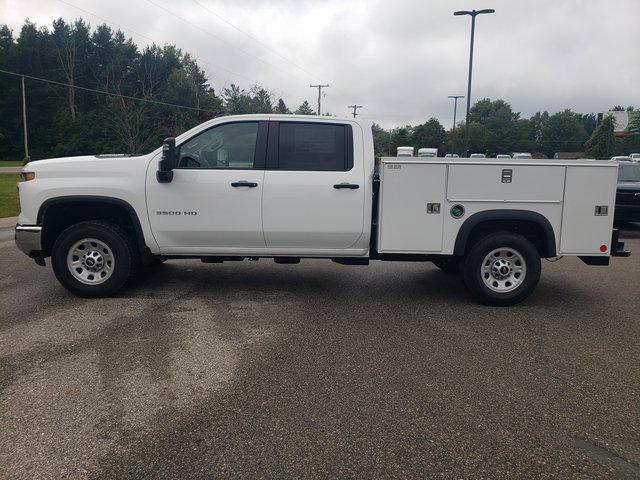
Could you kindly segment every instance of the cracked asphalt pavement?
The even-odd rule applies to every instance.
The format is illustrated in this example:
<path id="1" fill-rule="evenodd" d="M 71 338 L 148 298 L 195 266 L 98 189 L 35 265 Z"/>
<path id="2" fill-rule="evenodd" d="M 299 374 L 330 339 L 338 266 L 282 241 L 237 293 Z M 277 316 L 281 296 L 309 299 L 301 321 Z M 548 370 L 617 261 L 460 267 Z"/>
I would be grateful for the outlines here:
<path id="1" fill-rule="evenodd" d="M 49 267 L 40 268 L 2 237 L 0 244 L 0 477 L 9 479 L 114 478 L 632 478 L 640 477 L 640 228 L 627 233 L 626 244 L 636 254 L 627 259 L 613 259 L 610 267 L 588 267 L 574 257 L 544 264 L 541 282 L 531 299 L 513 308 L 490 308 L 475 304 L 456 275 L 443 274 L 430 264 L 373 262 L 371 266 L 341 266 L 325 260 L 303 260 L 300 265 L 278 265 L 269 260 L 208 265 L 193 260 L 173 261 L 145 270 L 115 298 L 95 300 L 74 298 L 57 283 Z"/>

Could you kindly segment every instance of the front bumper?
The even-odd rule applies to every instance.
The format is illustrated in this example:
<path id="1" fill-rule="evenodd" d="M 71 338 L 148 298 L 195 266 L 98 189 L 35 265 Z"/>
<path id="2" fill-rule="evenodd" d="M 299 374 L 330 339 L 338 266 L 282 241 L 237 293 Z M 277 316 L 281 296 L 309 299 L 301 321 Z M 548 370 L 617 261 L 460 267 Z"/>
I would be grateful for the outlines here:
<path id="1" fill-rule="evenodd" d="M 15 242 L 19 249 L 32 258 L 40 257 L 42 248 L 41 236 L 42 234 L 42 227 L 33 225 L 23 225 L 17 224 L 15 228 Z"/>

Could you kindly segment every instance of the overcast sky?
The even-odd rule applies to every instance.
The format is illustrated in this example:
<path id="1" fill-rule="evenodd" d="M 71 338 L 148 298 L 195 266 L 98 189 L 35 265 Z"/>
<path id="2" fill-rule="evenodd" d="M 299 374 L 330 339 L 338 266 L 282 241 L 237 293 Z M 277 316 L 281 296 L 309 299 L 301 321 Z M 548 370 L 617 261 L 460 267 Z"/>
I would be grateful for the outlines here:
<path id="1" fill-rule="evenodd" d="M 472 98 L 503 98 L 526 117 L 540 110 L 556 111 L 567 107 L 579 112 L 601 112 L 616 104 L 640 106 L 640 0 L 442 0 L 134 0 L 0 0 L 0 22 L 6 22 L 16 33 L 25 19 L 50 27 L 52 20 L 60 16 L 68 20 L 81 16 L 92 25 L 106 22 L 119 27 L 141 47 L 153 42 L 175 44 L 198 59 L 216 90 L 233 82 L 246 88 L 257 82 L 284 99 L 293 110 L 305 99 L 315 108 L 318 94 L 308 86 L 312 83 L 330 83 L 323 101 L 323 110 L 340 116 L 348 114 L 346 106 L 355 103 L 363 105 L 362 116 L 388 127 L 421 122 L 434 115 L 448 128 L 453 118 L 453 103 L 446 96 L 466 93 L 470 27 L 470 17 L 453 17 L 454 9 L 494 8 L 497 13 L 477 18 Z M 220 17 L 238 27 L 250 36 L 225 23 Z M 464 115 L 464 105 L 460 106 L 458 120 Z"/>

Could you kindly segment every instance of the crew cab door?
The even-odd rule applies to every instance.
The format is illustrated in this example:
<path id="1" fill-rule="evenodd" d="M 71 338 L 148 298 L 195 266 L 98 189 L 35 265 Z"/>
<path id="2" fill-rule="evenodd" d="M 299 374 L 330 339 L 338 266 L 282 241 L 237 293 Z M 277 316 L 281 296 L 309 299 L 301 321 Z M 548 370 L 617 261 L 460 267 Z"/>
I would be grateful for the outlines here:
<path id="1" fill-rule="evenodd" d="M 178 145 L 178 167 L 173 170 L 173 180 L 169 183 L 158 183 L 152 171 L 147 176 L 147 201 L 149 217 L 153 233 L 163 253 L 207 253 L 223 252 L 227 249 L 264 248 L 265 244 L 262 229 L 262 198 L 266 149 L 267 122 L 245 121 L 219 124 L 197 134 Z"/>
<path id="2" fill-rule="evenodd" d="M 267 161 L 263 199 L 263 225 L 266 244 L 269 249 L 280 248 L 293 249 L 300 251 L 346 249 L 354 245 L 362 234 L 364 226 L 364 162 L 362 152 L 354 155 L 353 127 L 349 124 L 287 120 L 270 122 Z"/>

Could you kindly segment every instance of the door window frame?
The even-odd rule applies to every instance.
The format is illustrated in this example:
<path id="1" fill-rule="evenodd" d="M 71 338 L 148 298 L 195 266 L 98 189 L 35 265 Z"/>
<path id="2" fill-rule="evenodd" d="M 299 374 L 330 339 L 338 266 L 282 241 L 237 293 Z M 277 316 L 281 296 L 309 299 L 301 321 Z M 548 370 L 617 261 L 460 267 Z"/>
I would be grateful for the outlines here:
<path id="1" fill-rule="evenodd" d="M 267 149 L 267 143 L 269 124 L 269 120 L 244 120 L 240 121 L 235 121 L 219 123 L 197 133 L 180 143 L 177 149 L 178 164 L 180 160 L 180 152 L 183 145 L 198 136 L 203 134 L 208 131 L 219 127 L 236 124 L 247 124 L 245 123 L 257 124 L 257 128 L 256 143 L 254 153 L 254 160 L 252 168 L 233 167 L 186 167 L 176 166 L 174 170 L 238 170 L 264 170 L 266 165 Z"/>
<path id="2" fill-rule="evenodd" d="M 351 124 L 343 123 L 318 122 L 308 121 L 285 121 L 269 120 L 267 153 L 266 158 L 266 170 L 285 171 L 312 172 L 349 172 L 353 170 L 354 166 L 353 132 Z M 280 124 L 311 125 L 322 125 L 344 127 L 345 153 L 345 168 L 338 170 L 313 170 L 285 169 L 279 167 L 279 130 Z"/>

